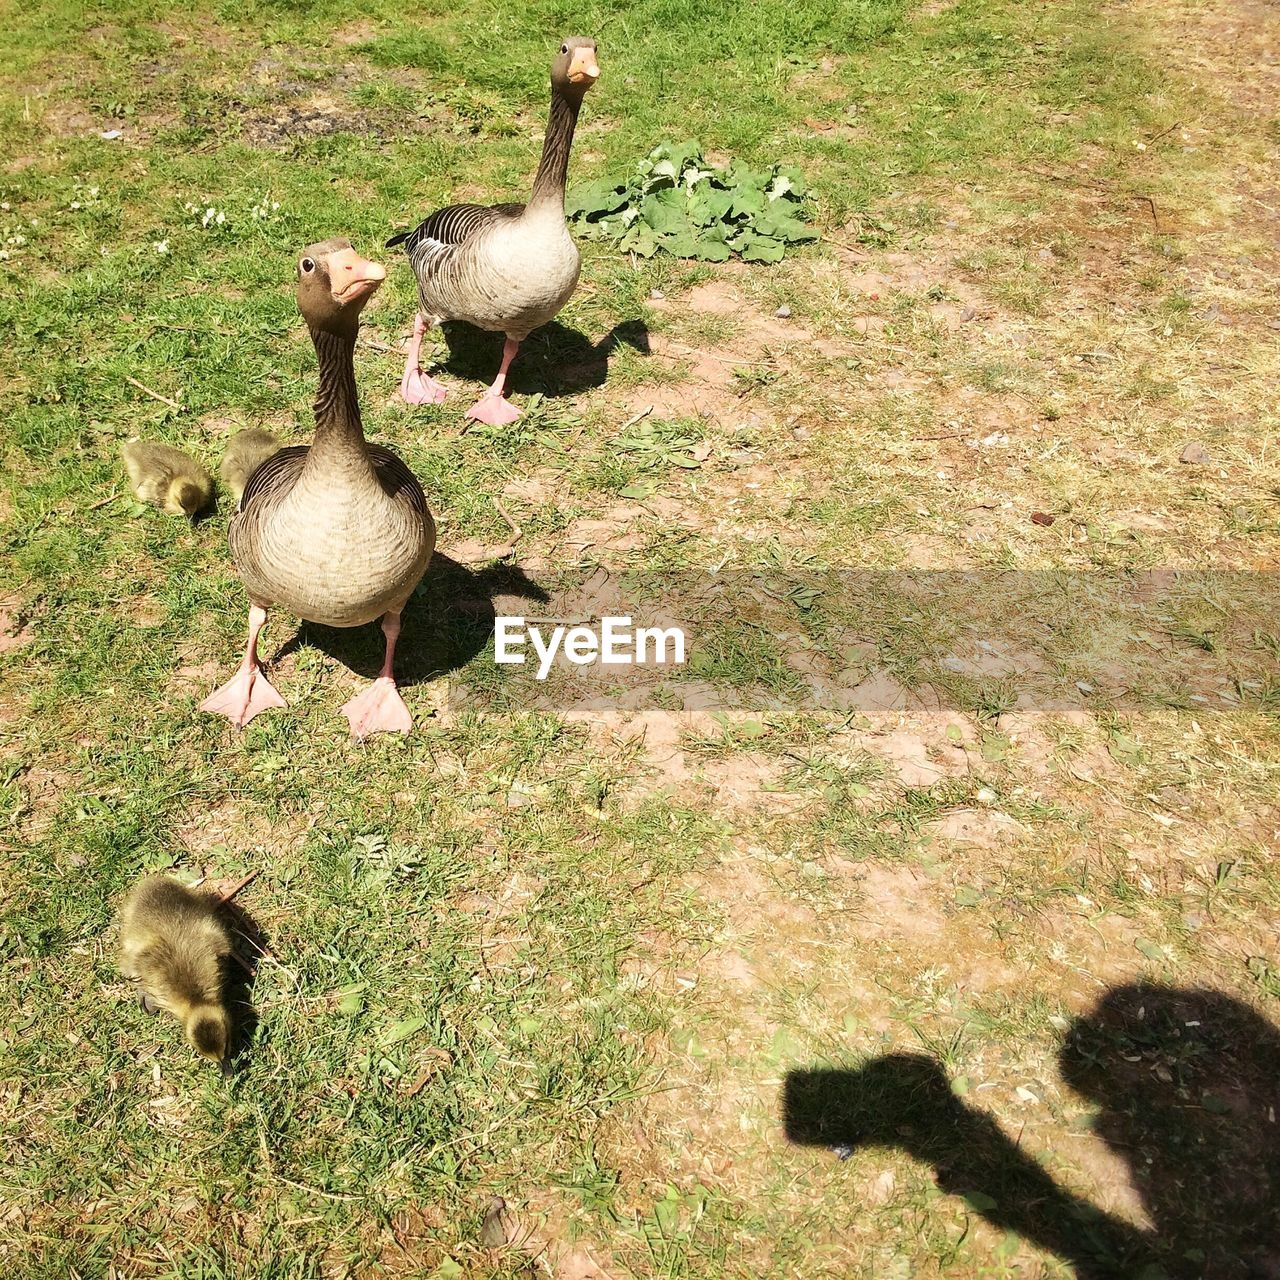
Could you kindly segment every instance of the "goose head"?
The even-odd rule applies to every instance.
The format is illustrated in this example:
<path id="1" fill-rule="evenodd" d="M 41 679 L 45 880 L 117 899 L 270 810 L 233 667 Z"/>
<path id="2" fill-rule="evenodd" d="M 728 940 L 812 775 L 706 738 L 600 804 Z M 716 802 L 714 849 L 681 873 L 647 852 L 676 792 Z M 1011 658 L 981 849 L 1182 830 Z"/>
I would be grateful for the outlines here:
<path id="1" fill-rule="evenodd" d="M 563 40 L 552 64 L 551 79 L 553 90 L 579 101 L 600 75 L 596 54 L 596 42 L 589 37 L 571 36 Z"/>
<path id="2" fill-rule="evenodd" d="M 385 268 L 379 264 L 363 259 L 345 238 L 334 238 L 308 247 L 300 255 L 297 264 L 297 300 L 299 309 L 313 333 L 324 331 L 350 336 L 357 330 L 361 310 L 386 277 Z"/>

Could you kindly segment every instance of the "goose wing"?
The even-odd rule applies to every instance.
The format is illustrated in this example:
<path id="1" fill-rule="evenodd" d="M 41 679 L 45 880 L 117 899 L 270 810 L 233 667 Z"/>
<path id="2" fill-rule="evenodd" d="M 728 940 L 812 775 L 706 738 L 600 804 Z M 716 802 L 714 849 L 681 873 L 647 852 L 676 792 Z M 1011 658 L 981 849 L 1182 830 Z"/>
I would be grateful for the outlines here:
<path id="1" fill-rule="evenodd" d="M 267 504 L 289 492 L 301 474 L 310 446 L 302 445 L 283 448 L 265 460 L 255 469 L 242 494 L 238 512 L 244 512 L 253 504 Z M 377 476 L 387 495 L 404 503 L 423 519 L 429 514 L 427 500 L 419 482 L 408 466 L 392 451 L 380 445 L 369 443 L 366 447 Z"/>
<path id="2" fill-rule="evenodd" d="M 404 243 L 410 256 L 420 246 L 430 243 L 446 248 L 460 245 L 480 229 L 493 223 L 518 217 L 524 212 L 524 203 L 506 203 L 494 205 L 459 204 L 445 207 L 429 215 L 413 230 L 399 233 L 386 242 L 386 248 Z"/>
<path id="3" fill-rule="evenodd" d="M 367 445 L 368 453 L 384 491 L 392 498 L 408 507 L 424 521 L 430 521 L 430 516 L 426 497 L 419 481 L 407 464 L 392 451 L 382 446 L 372 443 Z"/>
<path id="4" fill-rule="evenodd" d="M 304 445 L 282 448 L 260 463 L 249 478 L 242 493 L 237 511 L 242 512 L 263 495 L 282 496 L 292 488 L 300 474 L 310 447 Z"/>
<path id="5" fill-rule="evenodd" d="M 391 238 L 386 247 L 402 244 L 419 281 L 424 284 L 477 233 L 491 226 L 518 218 L 525 210 L 523 203 L 506 203 L 492 206 L 469 204 L 447 206 L 430 215 L 411 231 L 403 232 Z"/>

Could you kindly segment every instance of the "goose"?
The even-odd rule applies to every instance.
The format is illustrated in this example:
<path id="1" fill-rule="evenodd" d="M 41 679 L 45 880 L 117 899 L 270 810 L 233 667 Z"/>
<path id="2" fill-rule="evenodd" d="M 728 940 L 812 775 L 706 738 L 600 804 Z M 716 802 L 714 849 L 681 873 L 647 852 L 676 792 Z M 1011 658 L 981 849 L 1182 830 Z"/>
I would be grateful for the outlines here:
<path id="1" fill-rule="evenodd" d="M 503 332 L 506 339 L 497 378 L 466 417 L 497 426 L 518 420 L 520 412 L 504 398 L 508 371 L 521 343 L 532 330 L 550 321 L 571 297 L 579 278 L 580 254 L 565 224 L 564 201 L 569 157 L 582 98 L 599 76 L 594 40 L 572 36 L 562 43 L 551 67 L 551 106 L 541 159 L 528 204 L 452 205 L 434 212 L 411 231 L 393 236 L 386 247 L 403 244 L 417 279 L 420 305 L 406 362 L 400 393 L 408 404 L 443 402 L 447 389 L 420 370 L 420 347 L 425 330 L 447 319 L 464 320 L 484 330 Z"/>
<path id="2" fill-rule="evenodd" d="M 249 428 L 238 431 L 229 441 L 220 468 L 220 474 L 237 505 L 244 490 L 256 467 L 280 449 L 279 441 L 272 433 L 260 428 Z"/>
<path id="3" fill-rule="evenodd" d="M 226 1075 L 230 1068 L 231 1020 L 224 998 L 224 963 L 232 954 L 232 941 L 220 914 L 221 901 L 162 874 L 148 876 L 133 889 L 122 906 L 120 920 L 120 963 L 123 974 L 140 985 L 142 1006 L 147 1012 L 170 1011 L 182 1024 L 190 1045 L 204 1058 L 220 1065 Z"/>
<path id="4" fill-rule="evenodd" d="M 201 703 L 201 710 L 222 715 L 241 728 L 266 709 L 286 705 L 259 665 L 256 645 L 270 607 L 283 608 L 305 620 L 334 627 L 356 627 L 381 617 L 386 659 L 375 683 L 341 708 L 358 740 L 375 731 L 408 733 L 413 722 L 393 679 L 393 664 L 402 608 L 425 572 L 435 546 L 435 526 L 420 484 L 405 463 L 387 448 L 365 443 L 352 362 L 361 310 L 385 278 L 385 268 L 360 257 L 346 239 L 332 239 L 304 249 L 297 263 L 297 301 L 317 351 L 319 374 L 313 445 L 282 448 L 253 471 L 229 526 L 232 559 L 250 597 L 249 632 L 244 658 L 235 676 Z"/>
<path id="5" fill-rule="evenodd" d="M 194 517 L 208 506 L 213 497 L 213 481 L 207 471 L 190 455 L 175 447 L 134 438 L 122 446 L 122 452 L 132 491 L 138 499 L 173 515 Z"/>

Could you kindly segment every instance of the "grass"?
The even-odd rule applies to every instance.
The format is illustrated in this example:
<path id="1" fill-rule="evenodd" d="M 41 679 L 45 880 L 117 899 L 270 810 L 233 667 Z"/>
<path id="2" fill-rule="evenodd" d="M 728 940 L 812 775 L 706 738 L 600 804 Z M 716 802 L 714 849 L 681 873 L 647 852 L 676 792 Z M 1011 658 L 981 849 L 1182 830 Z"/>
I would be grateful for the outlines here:
<path id="1" fill-rule="evenodd" d="M 1277 600 L 1266 569 L 1280 548 L 1273 276 L 1275 123 L 1213 0 L 1181 7 L 1004 1 L 626 5 L 297 6 L 50 3 L 13 14 L 3 37 L 0 306 L 0 542 L 10 570 L 0 605 L 0 947 L 7 1018 L 0 1030 L 0 1251 L 13 1277 L 878 1276 L 1243 1273 L 1274 1198 L 1276 952 Z M 547 60 L 565 21 L 599 39 L 603 74 L 582 115 L 573 179 L 627 170 L 661 140 L 696 139 L 711 157 L 798 164 L 812 185 L 822 242 L 769 269 L 625 259 L 588 245 L 580 292 L 515 366 L 521 423 L 463 433 L 458 404 L 493 372 L 494 345 L 455 333 L 437 347 L 455 396 L 410 414 L 392 399 L 415 296 L 401 263 L 368 312 L 357 362 L 368 431 L 410 461 L 440 519 L 442 552 L 407 615 L 403 664 L 415 735 L 354 747 L 335 708 L 377 668 L 378 636 L 303 627 L 275 668 L 290 707 L 235 736 L 193 711 L 242 643 L 244 600 L 225 553 L 225 508 L 192 528 L 129 503 L 118 448 L 133 433 L 181 444 L 211 464 L 241 424 L 307 438 L 315 363 L 286 283 L 301 247 L 338 232 L 372 254 L 391 231 L 450 199 L 504 199 L 525 190 L 541 142 Z M 127 885 L 157 867 L 216 877 L 262 872 L 241 901 L 271 948 L 251 985 L 258 1030 L 229 1084 L 198 1066 L 170 1022 L 144 1019 L 115 968 L 110 921 Z M 601 567 L 626 600 L 691 619 L 690 666 L 628 681 L 506 678 L 490 663 L 490 610 L 570 616 L 593 605 Z M 508 1201 L 509 1246 L 482 1248 L 479 1225 L 492 1195 Z M 495 496 L 522 528 L 514 566 L 492 562 L 510 533 Z M 268 651 L 293 635 L 274 618 Z"/>

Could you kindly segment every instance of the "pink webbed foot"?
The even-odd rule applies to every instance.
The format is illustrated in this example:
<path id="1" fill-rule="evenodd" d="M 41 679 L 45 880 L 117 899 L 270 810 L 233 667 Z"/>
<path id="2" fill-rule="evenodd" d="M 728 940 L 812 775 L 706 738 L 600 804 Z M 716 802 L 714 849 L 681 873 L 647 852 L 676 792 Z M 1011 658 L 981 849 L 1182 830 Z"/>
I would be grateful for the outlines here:
<path id="1" fill-rule="evenodd" d="M 273 687 L 259 666 L 242 666 L 233 678 L 210 695 L 199 706 L 199 710 L 226 716 L 236 727 L 244 727 L 258 714 L 269 709 L 287 707 L 286 702 Z"/>
<path id="2" fill-rule="evenodd" d="M 492 393 L 488 393 L 467 411 L 466 418 L 494 426 L 505 425 L 516 421 L 522 416 L 520 411 L 503 397 Z"/>
<path id="3" fill-rule="evenodd" d="M 403 400 L 410 404 L 443 403 L 448 393 L 447 388 L 418 369 L 406 370 L 402 379 L 400 393 Z"/>
<path id="4" fill-rule="evenodd" d="M 374 732 L 397 732 L 407 735 L 412 729 L 412 719 L 393 679 L 381 676 L 366 689 L 343 706 L 340 711 L 349 719 L 352 736 L 360 740 Z"/>

